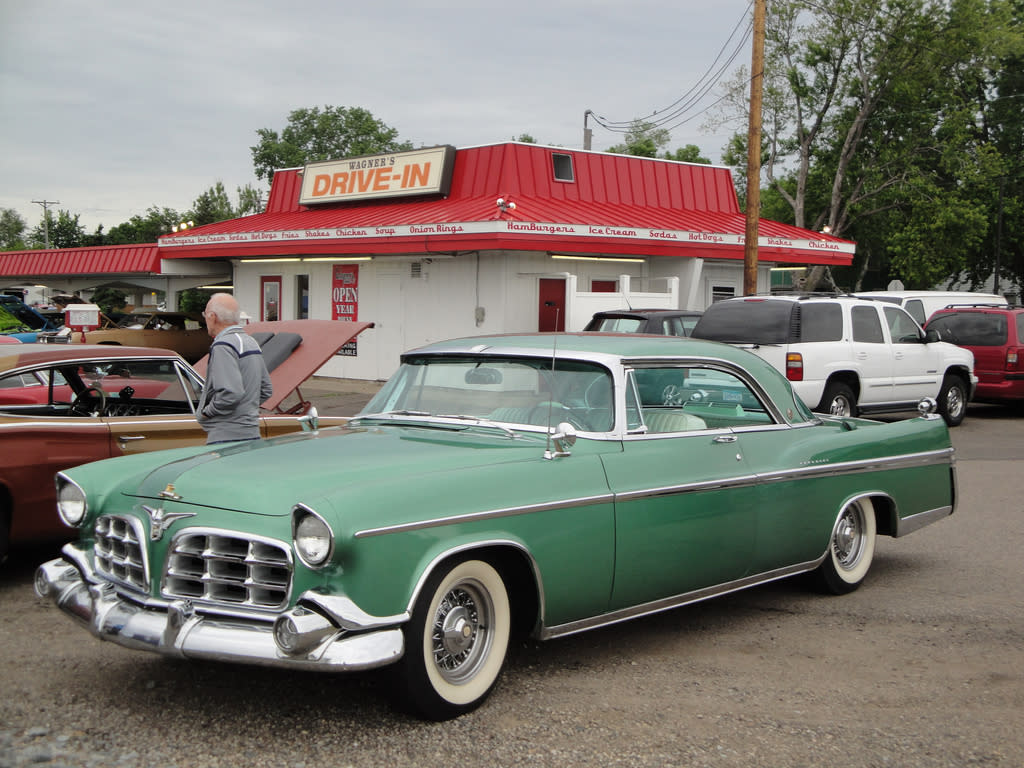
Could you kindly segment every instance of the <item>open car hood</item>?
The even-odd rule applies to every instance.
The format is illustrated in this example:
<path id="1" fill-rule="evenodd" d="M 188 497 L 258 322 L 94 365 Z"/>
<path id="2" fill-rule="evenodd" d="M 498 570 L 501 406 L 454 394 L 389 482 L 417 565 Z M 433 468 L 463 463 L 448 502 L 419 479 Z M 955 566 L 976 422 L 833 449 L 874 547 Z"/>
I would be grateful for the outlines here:
<path id="1" fill-rule="evenodd" d="M 373 327 L 373 322 L 359 322 L 307 319 L 297 320 L 250 322 L 244 329 L 260 343 L 270 374 L 273 386 L 273 395 L 260 407 L 272 411 L 346 344 L 367 328 Z M 193 366 L 205 378 L 209 355 L 206 355 Z"/>

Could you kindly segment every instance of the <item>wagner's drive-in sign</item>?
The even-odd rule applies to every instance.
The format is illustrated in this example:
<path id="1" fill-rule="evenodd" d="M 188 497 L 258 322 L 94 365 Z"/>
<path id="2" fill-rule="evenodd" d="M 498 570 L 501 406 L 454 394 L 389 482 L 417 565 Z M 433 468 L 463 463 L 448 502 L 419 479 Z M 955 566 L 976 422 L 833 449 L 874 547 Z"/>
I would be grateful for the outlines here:
<path id="1" fill-rule="evenodd" d="M 405 152 L 392 153 L 313 163 L 304 167 L 299 203 L 305 205 L 377 198 L 449 193 L 456 148 L 452 146 L 439 146 Z"/>

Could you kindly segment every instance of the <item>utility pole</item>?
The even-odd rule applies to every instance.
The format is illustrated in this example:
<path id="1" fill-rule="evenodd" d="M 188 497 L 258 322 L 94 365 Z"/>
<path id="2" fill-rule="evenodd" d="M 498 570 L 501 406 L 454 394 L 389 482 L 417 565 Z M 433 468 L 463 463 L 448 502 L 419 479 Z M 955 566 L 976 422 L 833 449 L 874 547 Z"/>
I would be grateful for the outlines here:
<path id="1" fill-rule="evenodd" d="M 754 0 L 754 11 L 748 137 L 747 200 L 744 258 L 744 295 L 752 295 L 757 293 L 758 235 L 760 199 L 762 103 L 766 14 L 766 0 Z"/>
<path id="2" fill-rule="evenodd" d="M 45 200 L 32 200 L 31 202 L 42 205 L 44 212 L 43 220 L 44 232 L 44 244 L 46 249 L 49 249 L 48 224 L 48 207 L 52 205 L 59 205 L 59 201 L 49 201 Z"/>
<path id="3" fill-rule="evenodd" d="M 592 130 L 588 126 L 588 119 L 589 115 L 593 114 L 591 110 L 587 109 L 584 114 L 583 135 L 583 150 L 591 150 L 592 140 Z"/>
<path id="4" fill-rule="evenodd" d="M 1000 181 L 998 203 L 995 250 L 993 281 L 993 294 L 1000 294 L 1000 273 L 1001 245 L 1003 222 L 1003 201 L 1005 177 L 1001 177 Z"/>

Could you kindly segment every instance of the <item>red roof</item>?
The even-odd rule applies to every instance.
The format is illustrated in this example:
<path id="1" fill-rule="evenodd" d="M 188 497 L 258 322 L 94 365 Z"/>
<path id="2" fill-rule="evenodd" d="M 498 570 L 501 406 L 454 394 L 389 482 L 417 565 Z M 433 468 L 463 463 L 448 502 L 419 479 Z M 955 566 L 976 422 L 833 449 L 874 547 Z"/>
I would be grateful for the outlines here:
<path id="1" fill-rule="evenodd" d="M 78 248 L 0 252 L 0 276 L 7 277 L 45 275 L 102 275 L 139 273 L 148 274 L 159 273 L 161 254 L 156 244 L 126 245 Z"/>
<path id="2" fill-rule="evenodd" d="M 379 200 L 305 207 L 298 204 L 301 170 L 293 169 L 276 172 L 266 212 L 160 237 L 161 251 L 168 257 L 213 257 L 308 254 L 427 253 L 501 248 L 579 253 L 691 256 L 742 259 L 746 224 L 728 168 L 514 143 L 506 143 L 457 150 L 450 190 L 447 197 Z M 855 247 L 849 241 L 764 219 L 759 222 L 759 257 L 768 260 L 849 265 Z M 572 161 L 574 181 L 554 179 L 553 154 L 568 155 Z M 515 203 L 515 209 L 502 210 L 497 204 L 498 197 Z"/>

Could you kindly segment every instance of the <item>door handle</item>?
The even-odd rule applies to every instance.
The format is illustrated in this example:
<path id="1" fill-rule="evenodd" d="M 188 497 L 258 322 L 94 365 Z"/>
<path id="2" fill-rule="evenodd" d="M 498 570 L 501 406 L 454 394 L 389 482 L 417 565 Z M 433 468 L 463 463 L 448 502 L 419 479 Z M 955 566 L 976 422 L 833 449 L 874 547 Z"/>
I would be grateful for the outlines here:
<path id="1" fill-rule="evenodd" d="M 723 444 L 734 443 L 738 440 L 736 435 L 720 435 L 713 438 L 713 442 Z"/>
<path id="2" fill-rule="evenodd" d="M 137 441 L 146 439 L 145 435 L 134 435 L 136 436 L 128 435 L 118 435 L 118 441 L 123 442 Z"/>

